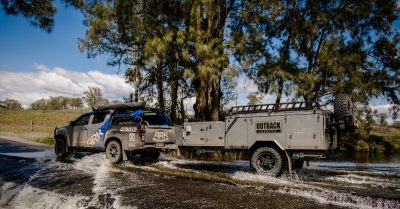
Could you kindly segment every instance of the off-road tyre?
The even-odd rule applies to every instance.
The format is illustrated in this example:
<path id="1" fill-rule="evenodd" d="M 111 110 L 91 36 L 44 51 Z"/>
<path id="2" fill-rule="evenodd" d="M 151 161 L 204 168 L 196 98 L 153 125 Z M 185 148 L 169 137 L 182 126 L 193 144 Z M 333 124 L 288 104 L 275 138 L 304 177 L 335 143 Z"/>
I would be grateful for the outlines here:
<path id="1" fill-rule="evenodd" d="M 285 167 L 284 158 L 275 148 L 269 147 L 261 147 L 254 151 L 251 157 L 250 164 L 252 165 L 250 165 L 253 171 L 259 174 L 263 174 L 271 176 L 277 177 L 281 175 Z"/>
<path id="2" fill-rule="evenodd" d="M 350 96 L 345 94 L 339 94 L 335 96 L 334 105 L 334 113 L 337 118 L 342 118 L 353 114 L 353 105 Z"/>
<path id="3" fill-rule="evenodd" d="M 120 142 L 116 141 L 117 140 L 113 140 L 109 142 L 106 147 L 106 157 L 111 164 L 116 164 L 120 162 L 121 162 L 123 156 L 122 149 Z"/>
<path id="4" fill-rule="evenodd" d="M 57 159 L 62 159 L 68 154 L 67 152 L 66 141 L 62 138 L 56 138 L 55 140 L 55 144 L 54 149 Z"/>

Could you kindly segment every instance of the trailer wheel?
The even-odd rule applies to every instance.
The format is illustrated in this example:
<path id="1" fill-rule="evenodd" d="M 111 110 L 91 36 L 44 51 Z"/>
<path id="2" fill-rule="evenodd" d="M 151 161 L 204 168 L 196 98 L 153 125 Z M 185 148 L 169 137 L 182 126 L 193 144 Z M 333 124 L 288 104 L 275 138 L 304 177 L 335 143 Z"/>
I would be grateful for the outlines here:
<path id="1" fill-rule="evenodd" d="M 254 171 L 260 174 L 265 174 L 273 176 L 278 176 L 282 174 L 284 166 L 283 159 L 282 155 L 275 149 L 270 147 L 261 147 L 256 150 L 252 155 L 251 160 L 251 166 Z"/>
<path id="2" fill-rule="evenodd" d="M 336 117 L 340 118 L 353 114 L 353 108 L 350 96 L 346 94 L 339 94 L 335 96 L 334 105 L 334 112 Z"/>
<path id="3" fill-rule="evenodd" d="M 122 150 L 121 145 L 118 141 L 114 140 L 113 140 L 109 142 L 106 147 L 106 156 L 110 163 L 115 164 L 120 162 L 122 158 Z"/>
<path id="4" fill-rule="evenodd" d="M 67 149 L 66 144 L 64 139 L 60 138 L 56 138 L 55 147 L 54 146 L 55 153 L 58 159 L 60 159 L 64 158 L 67 154 Z"/>

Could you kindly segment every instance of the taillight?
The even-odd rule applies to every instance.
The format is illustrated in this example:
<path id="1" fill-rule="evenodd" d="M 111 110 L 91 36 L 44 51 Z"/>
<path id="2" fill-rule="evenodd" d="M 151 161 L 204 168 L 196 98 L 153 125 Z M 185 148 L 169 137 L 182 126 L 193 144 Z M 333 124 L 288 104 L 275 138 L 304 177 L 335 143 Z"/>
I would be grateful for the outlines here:
<path id="1" fill-rule="evenodd" d="M 145 127 L 144 126 L 140 126 L 138 130 L 139 136 L 141 137 L 141 141 L 144 142 L 145 140 Z"/>

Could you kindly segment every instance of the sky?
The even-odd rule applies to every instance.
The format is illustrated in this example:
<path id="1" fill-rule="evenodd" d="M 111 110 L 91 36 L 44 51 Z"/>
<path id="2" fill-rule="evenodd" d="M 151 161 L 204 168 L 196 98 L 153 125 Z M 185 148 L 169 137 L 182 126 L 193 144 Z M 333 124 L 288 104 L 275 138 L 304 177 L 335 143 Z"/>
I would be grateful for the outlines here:
<path id="1" fill-rule="evenodd" d="M 102 89 L 103 94 L 110 100 L 121 99 L 128 96 L 132 88 L 117 72 L 117 68 L 108 66 L 106 56 L 100 56 L 94 59 L 88 59 L 86 54 L 80 52 L 77 46 L 77 40 L 84 37 L 86 28 L 83 24 L 83 15 L 77 10 L 71 7 L 67 7 L 63 3 L 57 2 L 58 10 L 55 17 L 55 25 L 51 33 L 47 33 L 29 24 L 28 20 L 20 16 L 9 16 L 0 11 L 0 101 L 7 98 L 19 100 L 25 107 L 29 107 L 33 101 L 51 96 L 57 96 L 80 97 L 85 89 L 89 86 L 96 86 Z M 237 88 L 239 95 L 238 104 L 243 105 L 247 103 L 246 97 L 248 93 L 257 91 L 257 86 L 250 80 L 244 77 L 239 77 Z M 388 104 L 380 100 L 372 101 L 373 106 L 383 111 L 387 109 Z M 276 97 L 272 95 L 265 95 L 262 103 L 273 103 Z M 190 110 L 195 100 L 193 98 L 186 101 L 186 105 Z M 400 21 L 396 22 L 396 27 L 400 29 Z"/>

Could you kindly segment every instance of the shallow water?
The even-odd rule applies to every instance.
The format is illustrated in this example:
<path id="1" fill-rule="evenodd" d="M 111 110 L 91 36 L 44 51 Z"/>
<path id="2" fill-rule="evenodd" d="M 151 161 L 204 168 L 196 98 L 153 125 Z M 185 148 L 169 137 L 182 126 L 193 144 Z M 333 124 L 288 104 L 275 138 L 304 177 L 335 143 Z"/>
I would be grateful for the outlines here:
<path id="1" fill-rule="evenodd" d="M 237 161 L 215 162 L 179 159 L 163 155 L 158 163 L 143 165 L 139 165 L 128 162 L 117 166 L 110 165 L 105 158 L 104 154 L 85 154 L 74 156 L 63 162 L 54 160 L 54 154 L 47 153 L 34 163 L 21 160 L 10 161 L 6 159 L 0 159 L 0 208 L 155 208 L 228 208 L 235 207 L 272 208 L 277 207 L 294 208 L 338 208 L 342 207 L 359 208 L 400 208 L 400 189 L 399 156 L 333 156 L 324 160 L 310 162 L 310 166 L 291 173 L 285 173 L 278 178 L 251 173 L 248 161 Z"/>

